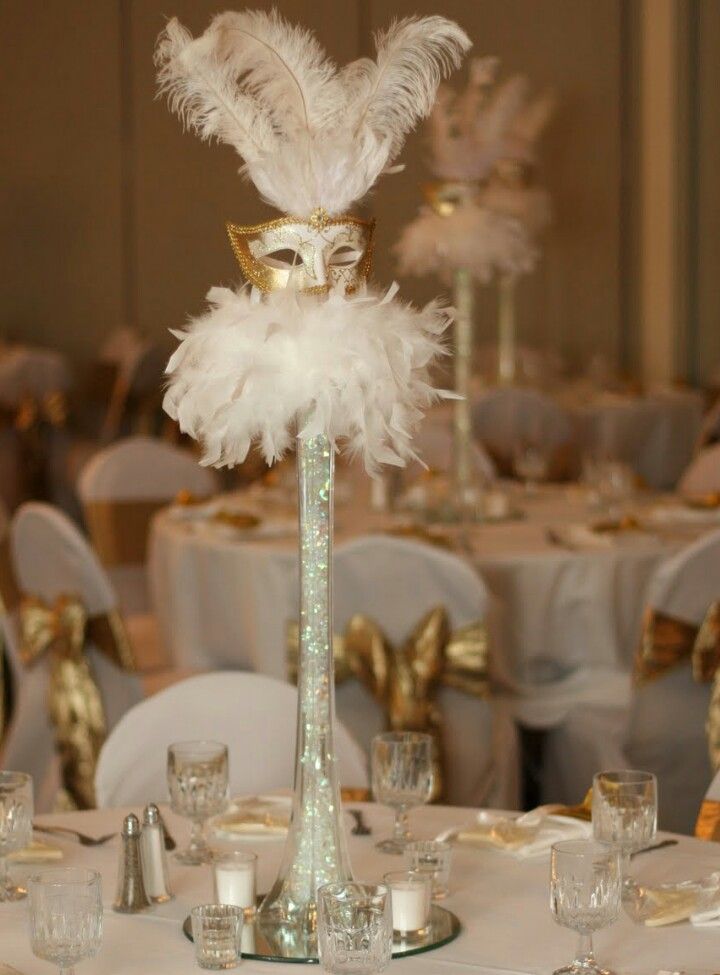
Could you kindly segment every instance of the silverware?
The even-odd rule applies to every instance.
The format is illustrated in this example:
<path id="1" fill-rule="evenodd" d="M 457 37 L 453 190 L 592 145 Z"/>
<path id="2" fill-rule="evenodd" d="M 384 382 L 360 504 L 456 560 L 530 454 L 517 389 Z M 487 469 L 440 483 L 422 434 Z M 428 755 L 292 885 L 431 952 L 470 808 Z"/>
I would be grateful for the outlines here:
<path id="1" fill-rule="evenodd" d="M 354 818 L 355 824 L 351 830 L 352 835 L 370 835 L 372 831 L 366 824 L 362 810 L 354 809 L 347 809 L 348 813 Z"/>
<path id="2" fill-rule="evenodd" d="M 679 841 L 675 839 L 667 839 L 650 846 L 641 849 L 631 854 L 631 859 L 638 855 L 673 846 L 678 844 Z"/>
<path id="3" fill-rule="evenodd" d="M 45 826 L 34 823 L 33 826 L 34 831 L 44 833 L 50 835 L 66 835 L 71 836 L 77 839 L 81 845 L 91 847 L 103 845 L 116 836 L 115 832 L 110 833 L 99 837 L 93 837 L 76 830 L 67 827 L 57 826 Z"/>

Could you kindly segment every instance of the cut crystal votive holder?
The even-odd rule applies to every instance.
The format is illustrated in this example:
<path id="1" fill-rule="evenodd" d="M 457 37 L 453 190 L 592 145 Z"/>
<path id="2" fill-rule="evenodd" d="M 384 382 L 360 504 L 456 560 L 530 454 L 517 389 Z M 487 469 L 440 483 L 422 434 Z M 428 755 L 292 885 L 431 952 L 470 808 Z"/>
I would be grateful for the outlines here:
<path id="1" fill-rule="evenodd" d="M 211 904 L 194 907 L 191 912 L 191 922 L 197 962 L 202 969 L 221 970 L 231 969 L 237 966 L 241 957 L 241 942 L 244 916 L 242 908 L 234 905 L 220 904 Z"/>

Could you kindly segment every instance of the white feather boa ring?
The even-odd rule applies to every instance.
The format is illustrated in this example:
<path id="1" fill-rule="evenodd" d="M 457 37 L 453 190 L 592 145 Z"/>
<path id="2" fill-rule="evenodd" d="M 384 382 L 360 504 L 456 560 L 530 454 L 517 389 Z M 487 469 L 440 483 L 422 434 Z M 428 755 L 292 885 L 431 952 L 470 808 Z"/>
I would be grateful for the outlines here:
<path id="1" fill-rule="evenodd" d="M 450 215 L 441 216 L 428 207 L 422 209 L 416 218 L 405 227 L 394 249 L 399 258 L 399 273 L 418 276 L 434 273 L 447 283 L 451 280 L 453 272 L 459 269 L 467 269 L 480 284 L 487 284 L 495 274 L 515 276 L 532 272 L 540 254 L 520 219 L 471 203 L 458 206 Z"/>
<path id="2" fill-rule="evenodd" d="M 179 423 L 181 429 L 203 444 L 203 465 L 234 466 L 244 460 L 252 443 L 257 441 L 268 464 L 282 456 L 296 435 L 305 438 L 325 433 L 333 443 L 345 442 L 353 452 L 362 452 L 369 473 L 373 474 L 383 462 L 400 466 L 415 455 L 411 447 L 412 432 L 428 406 L 445 393 L 432 388 L 428 371 L 434 357 L 443 352 L 442 335 L 453 317 L 451 311 L 434 302 L 419 311 L 394 300 L 395 286 L 384 297 L 368 291 L 350 299 L 334 293 L 324 303 L 289 290 L 274 292 L 261 299 L 249 289 L 212 288 L 208 295 L 211 310 L 192 321 L 186 331 L 174 333 L 182 341 L 168 363 L 169 382 L 163 408 Z"/>

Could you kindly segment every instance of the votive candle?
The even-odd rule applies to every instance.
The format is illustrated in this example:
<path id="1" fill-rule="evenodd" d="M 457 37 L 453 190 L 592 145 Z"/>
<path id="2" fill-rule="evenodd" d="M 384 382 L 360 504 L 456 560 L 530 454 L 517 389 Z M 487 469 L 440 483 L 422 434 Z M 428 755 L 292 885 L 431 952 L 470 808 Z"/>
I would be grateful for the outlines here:
<path id="1" fill-rule="evenodd" d="M 213 861 L 215 897 L 217 903 L 233 905 L 243 908 L 245 914 L 254 913 L 256 902 L 256 867 L 257 855 L 251 852 L 233 850 L 214 853 Z"/>
<path id="2" fill-rule="evenodd" d="M 402 934 L 410 934 L 419 932 L 427 926 L 431 903 L 431 881 L 429 876 L 412 871 L 395 871 L 385 875 L 384 880 L 391 892 L 391 900 L 393 929 Z"/>

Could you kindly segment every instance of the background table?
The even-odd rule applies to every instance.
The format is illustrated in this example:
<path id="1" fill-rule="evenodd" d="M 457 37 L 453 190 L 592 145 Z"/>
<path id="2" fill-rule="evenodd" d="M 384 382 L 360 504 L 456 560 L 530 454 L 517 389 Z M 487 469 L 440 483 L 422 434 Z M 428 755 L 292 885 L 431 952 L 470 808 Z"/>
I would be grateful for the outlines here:
<path id="1" fill-rule="evenodd" d="M 552 922 L 548 900 L 549 856 L 521 862 L 500 853 L 455 847 L 450 895 L 444 903 L 462 919 L 463 931 L 457 940 L 434 952 L 392 962 L 388 972 L 398 975 L 457 975 L 470 968 L 479 975 L 521 974 L 546 975 L 573 958 L 576 935 Z M 100 956 L 82 963 L 78 971 L 86 975 L 197 975 L 193 947 L 184 937 L 179 926 L 193 905 L 211 900 L 212 888 L 210 867 L 183 867 L 171 861 L 171 883 L 177 899 L 150 912 L 128 916 L 114 914 L 109 908 L 115 894 L 119 838 L 102 848 L 88 850 L 71 841 L 58 841 L 66 854 L 64 864 L 92 867 L 101 871 L 106 909 L 104 943 Z M 652 930 L 635 924 L 623 914 L 615 925 L 595 936 L 597 958 L 620 975 L 655 975 L 660 969 L 685 971 L 690 975 L 709 975 L 718 971 L 720 956 L 720 929 L 694 929 L 687 923 Z M 13 965 L 25 975 L 52 975 L 52 966 L 34 958 L 29 945 L 26 902 L 0 905 L 0 960 Z M 373 843 L 391 830 L 390 811 L 369 805 L 363 807 L 373 832 L 371 837 L 349 837 L 350 854 L 358 878 L 376 882 L 389 870 L 398 869 L 400 859 L 377 852 Z M 469 821 L 475 813 L 469 810 L 430 807 L 411 813 L 411 825 L 419 837 L 430 837 L 447 827 Z M 43 822 L 58 822 L 98 835 L 120 827 L 125 811 L 110 810 L 41 818 Z M 283 849 L 283 841 L 266 840 L 245 845 L 259 854 L 259 891 L 266 891 L 275 875 Z M 699 874 L 709 872 L 720 860 L 720 847 L 684 837 L 676 850 L 697 857 Z M 296 966 L 245 960 L 240 971 L 247 975 L 294 975 Z M 168 813 L 168 825 L 178 841 L 185 841 L 189 832 L 185 822 Z M 42 868 L 13 867 L 13 874 L 21 877 Z"/>

